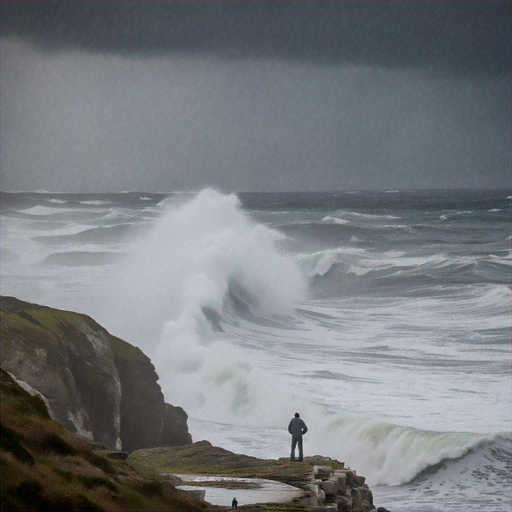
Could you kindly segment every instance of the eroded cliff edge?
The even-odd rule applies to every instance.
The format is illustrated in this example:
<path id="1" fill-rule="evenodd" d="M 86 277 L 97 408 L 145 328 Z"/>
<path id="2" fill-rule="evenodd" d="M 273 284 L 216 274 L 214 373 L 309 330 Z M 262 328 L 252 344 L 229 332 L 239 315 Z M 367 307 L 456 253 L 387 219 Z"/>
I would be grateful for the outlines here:
<path id="1" fill-rule="evenodd" d="M 180 446 L 192 443 L 187 424 L 187 415 L 183 409 L 165 403 L 154 366 L 141 350 L 114 336 L 88 316 L 21 301 L 13 297 L 2 297 L 0 301 L 1 309 L 1 339 L 0 362 L 2 368 L 10 373 L 26 389 L 41 396 L 46 403 L 51 415 L 69 430 L 80 434 L 95 442 L 111 448 L 130 452 L 137 449 L 164 446 Z"/>

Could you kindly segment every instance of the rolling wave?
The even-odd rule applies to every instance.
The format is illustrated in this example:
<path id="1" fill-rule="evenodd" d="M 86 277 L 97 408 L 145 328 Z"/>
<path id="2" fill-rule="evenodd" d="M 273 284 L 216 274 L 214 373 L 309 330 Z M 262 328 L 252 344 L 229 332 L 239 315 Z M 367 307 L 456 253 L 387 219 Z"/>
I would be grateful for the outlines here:
<path id="1" fill-rule="evenodd" d="M 436 432 L 368 420 L 349 418 L 337 418 L 330 421 L 323 429 L 324 434 L 341 458 L 364 474 L 373 485 L 401 485 L 421 480 L 442 468 L 475 454 L 491 453 L 495 464 L 510 469 L 511 463 L 510 445 L 511 441 L 511 433 L 498 433 L 490 435 L 467 432 Z"/>
<path id="2" fill-rule="evenodd" d="M 122 242 L 144 231 L 144 227 L 131 224 L 119 224 L 114 226 L 90 228 L 79 232 L 75 234 L 65 235 L 38 236 L 32 237 L 34 241 L 48 245 L 61 245 L 79 243 L 94 244 L 117 243 Z"/>
<path id="3" fill-rule="evenodd" d="M 226 303 L 241 311 L 245 308 L 254 319 L 290 314 L 305 292 L 305 281 L 293 259 L 276 248 L 283 235 L 260 224 L 254 223 L 242 209 L 237 196 L 220 194 L 212 190 L 205 190 L 188 202 L 178 206 L 171 204 L 162 210 L 153 230 L 140 240 L 136 251 L 112 277 L 113 281 L 107 288 L 119 290 L 127 317 L 119 320 L 120 329 L 127 330 L 131 337 L 141 324 L 153 325 L 157 331 L 175 329 L 195 340 L 205 318 L 204 311 L 221 315 Z M 92 232 L 75 235 L 71 240 L 85 236 L 98 235 L 98 228 Z M 148 297 L 143 306 L 139 302 L 139 296 Z M 133 314 L 134 309 L 142 315 L 141 320 Z M 136 304 L 125 304 L 131 296 Z M 103 236 L 108 228 L 102 228 L 99 234 Z"/>
<path id="4" fill-rule="evenodd" d="M 64 252 L 51 254 L 44 259 L 43 263 L 47 264 L 73 267 L 110 265 L 119 262 L 122 258 L 127 256 L 127 254 L 117 253 L 105 251 L 98 252 L 74 251 L 72 252 Z"/>
<path id="5" fill-rule="evenodd" d="M 373 222 L 383 220 L 396 220 L 402 218 L 399 216 L 388 214 L 371 214 L 352 211 L 342 211 L 335 212 L 332 216 L 325 216 L 322 220 L 322 222 L 340 223 L 344 223 L 352 221 L 355 222 Z"/>
<path id="6" fill-rule="evenodd" d="M 401 287 L 404 293 L 412 290 L 416 293 L 418 287 L 427 287 L 452 284 L 469 284 L 480 281 L 484 278 L 487 282 L 505 286 L 510 282 L 511 264 L 509 255 L 501 257 L 494 255 L 474 255 L 460 256 L 438 253 L 421 256 L 409 255 L 403 251 L 388 251 L 381 253 L 375 253 L 361 248 L 345 247 L 297 255 L 296 259 L 303 272 L 310 278 L 310 294 L 315 297 L 339 297 L 358 284 L 365 293 L 372 291 L 376 292 L 391 287 Z"/>

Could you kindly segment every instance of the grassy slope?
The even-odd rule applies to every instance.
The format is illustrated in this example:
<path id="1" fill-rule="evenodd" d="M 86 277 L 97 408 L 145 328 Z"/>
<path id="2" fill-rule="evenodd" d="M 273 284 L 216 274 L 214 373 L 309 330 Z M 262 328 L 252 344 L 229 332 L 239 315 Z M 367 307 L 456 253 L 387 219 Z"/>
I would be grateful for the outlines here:
<path id="1" fill-rule="evenodd" d="M 147 464 L 140 461 L 134 464 L 124 461 L 108 458 L 105 453 L 96 450 L 85 440 L 67 431 L 57 422 L 50 419 L 43 402 L 39 398 L 30 396 L 13 381 L 8 374 L 1 371 L 1 509 L 6 511 L 59 510 L 165 511 L 206 510 L 209 506 L 204 502 L 194 500 L 186 493 L 176 490 L 169 481 L 163 478 Z"/>

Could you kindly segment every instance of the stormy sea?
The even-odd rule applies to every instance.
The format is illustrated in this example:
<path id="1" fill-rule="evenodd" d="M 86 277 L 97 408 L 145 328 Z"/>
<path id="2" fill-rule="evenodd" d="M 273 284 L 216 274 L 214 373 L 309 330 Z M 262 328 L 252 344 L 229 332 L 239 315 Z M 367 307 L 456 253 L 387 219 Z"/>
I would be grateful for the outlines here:
<path id="1" fill-rule="evenodd" d="M 318 193 L 227 193 L 206 189 L 196 193 L 127 193 L 82 194 L 39 192 L 1 193 L 1 294 L 54 307 L 86 313 L 116 335 L 140 347 L 154 362 L 167 403 L 183 406 L 189 416 L 189 427 L 194 440 L 206 439 L 229 450 L 265 458 L 289 456 L 288 422 L 297 410 L 308 425 L 304 448 L 306 456 L 319 454 L 340 460 L 367 478 L 376 505 L 397 511 L 509 511 L 511 507 L 511 191 L 401 191 Z"/>

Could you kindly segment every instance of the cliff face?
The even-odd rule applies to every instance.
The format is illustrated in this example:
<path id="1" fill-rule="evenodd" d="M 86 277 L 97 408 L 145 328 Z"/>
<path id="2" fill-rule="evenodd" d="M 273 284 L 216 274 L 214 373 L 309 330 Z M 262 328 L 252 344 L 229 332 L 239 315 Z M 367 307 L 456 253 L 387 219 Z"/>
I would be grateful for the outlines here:
<path id="1" fill-rule="evenodd" d="M 113 338 L 111 342 L 114 354 L 114 359 L 121 381 L 122 396 L 120 408 L 121 422 L 121 438 L 123 450 L 131 452 L 138 446 L 155 446 L 155 441 L 160 439 L 163 428 L 163 421 L 164 401 L 155 370 L 149 359 L 138 349 L 118 338 Z"/>
<path id="2" fill-rule="evenodd" d="M 148 357 L 137 348 L 112 335 L 88 316 L 28 303 L 11 297 L 1 297 L 1 346 L 0 357 L 1 367 L 40 393 L 47 401 L 52 416 L 70 430 L 111 448 L 128 451 L 159 446 L 173 446 L 191 443 L 186 413 L 172 415 L 165 411 L 175 409 L 165 403 L 154 367 Z"/>
<path id="3" fill-rule="evenodd" d="M 147 465 L 133 464 L 119 458 L 119 453 L 103 449 L 66 430 L 60 423 L 51 419 L 43 400 L 27 393 L 15 382 L 7 372 L 0 370 L 0 466 L 1 470 L 0 487 L 0 509 L 12 512 L 54 510 L 79 511 L 136 511 L 145 510 L 176 511 L 191 510 L 204 511 L 208 509 L 206 504 L 190 494 L 176 489 L 171 479 L 161 477 Z"/>

